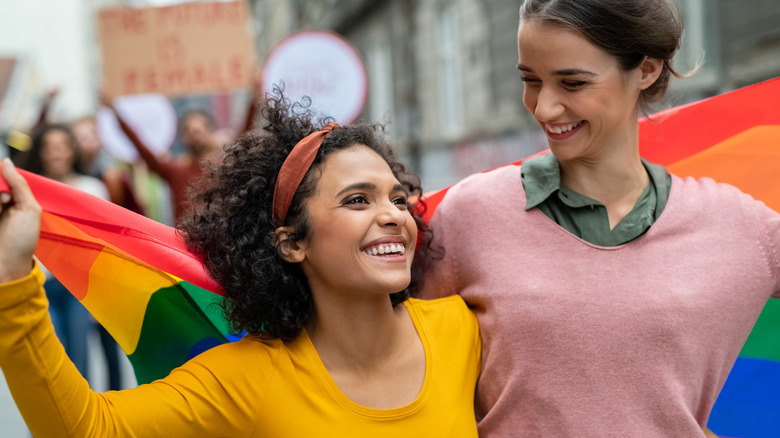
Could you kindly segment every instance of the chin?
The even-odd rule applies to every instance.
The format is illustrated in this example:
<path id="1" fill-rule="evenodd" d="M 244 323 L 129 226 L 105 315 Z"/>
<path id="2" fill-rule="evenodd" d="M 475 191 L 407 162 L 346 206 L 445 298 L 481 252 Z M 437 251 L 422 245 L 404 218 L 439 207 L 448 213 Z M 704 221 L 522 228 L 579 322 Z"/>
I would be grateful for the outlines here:
<path id="1" fill-rule="evenodd" d="M 401 292 L 408 287 L 410 283 L 410 279 L 406 279 L 405 281 L 395 281 L 389 284 L 384 284 L 380 286 L 381 290 L 385 290 L 388 295 L 391 294 Z"/>
<path id="2" fill-rule="evenodd" d="M 575 159 L 580 157 L 580 150 L 575 147 L 577 146 L 564 146 L 549 144 L 551 153 L 557 158 L 559 162 L 563 162 Z"/>

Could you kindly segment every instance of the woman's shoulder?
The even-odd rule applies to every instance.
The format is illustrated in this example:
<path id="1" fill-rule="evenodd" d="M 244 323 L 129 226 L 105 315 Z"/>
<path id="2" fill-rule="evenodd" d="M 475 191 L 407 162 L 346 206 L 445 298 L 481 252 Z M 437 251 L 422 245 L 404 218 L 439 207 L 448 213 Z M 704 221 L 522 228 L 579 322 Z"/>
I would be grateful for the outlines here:
<path id="1" fill-rule="evenodd" d="M 471 175 L 452 185 L 448 190 L 447 196 L 454 194 L 461 196 L 466 196 L 475 195 L 482 196 L 487 193 L 506 190 L 511 187 L 517 187 L 521 182 L 520 175 L 521 167 L 515 163 Z"/>
<path id="2" fill-rule="evenodd" d="M 441 201 L 436 207 L 436 211 L 443 210 L 452 212 L 447 215 L 455 218 L 467 214 L 474 217 L 482 216 L 490 213 L 496 205 L 507 206 L 517 205 L 521 207 L 525 204 L 525 200 L 520 173 L 520 165 L 511 164 L 488 171 L 471 175 L 449 187 Z"/>
<path id="3" fill-rule="evenodd" d="M 697 191 L 714 194 L 733 193 L 737 193 L 741 191 L 731 184 L 719 182 L 710 177 L 679 176 L 670 172 L 670 176 L 672 181 L 672 187 L 689 191 Z"/>
<path id="4" fill-rule="evenodd" d="M 469 326 L 468 325 L 476 326 L 476 317 L 460 295 L 452 295 L 446 297 L 428 300 L 413 298 L 409 298 L 406 302 L 407 307 L 428 324 L 439 325 L 450 327 L 454 324 Z"/>
<path id="5" fill-rule="evenodd" d="M 695 178 L 691 177 L 679 177 L 672 174 L 672 185 L 667 209 L 673 210 L 678 216 L 682 212 L 686 212 L 689 216 L 707 221 L 717 218 L 719 223 L 726 224 L 732 223 L 744 225 L 751 222 L 759 224 L 769 232 L 780 228 L 780 214 L 762 201 L 730 184 L 716 181 L 708 177 Z M 762 197 L 761 189 L 766 191 L 764 186 L 757 186 L 757 196 Z"/>
<path id="6" fill-rule="evenodd" d="M 698 203 L 704 206 L 710 204 L 722 208 L 730 203 L 741 204 L 763 204 L 763 202 L 755 199 L 752 195 L 744 192 L 740 189 L 728 183 L 717 181 L 709 177 L 680 177 L 671 173 L 672 183 L 670 197 L 674 197 L 687 204 L 693 204 Z"/>
<path id="7" fill-rule="evenodd" d="M 108 189 L 103 181 L 97 178 L 87 175 L 77 175 L 75 182 L 74 187 L 82 191 L 105 200 L 109 199 Z"/>
<path id="8" fill-rule="evenodd" d="M 223 371 L 230 373 L 236 371 L 236 365 L 247 366 L 261 370 L 271 368 L 286 345 L 280 340 L 265 340 L 256 336 L 248 335 L 239 340 L 219 345 L 203 352 L 191 359 L 185 366 L 207 368 L 213 373 L 219 373 Z"/>

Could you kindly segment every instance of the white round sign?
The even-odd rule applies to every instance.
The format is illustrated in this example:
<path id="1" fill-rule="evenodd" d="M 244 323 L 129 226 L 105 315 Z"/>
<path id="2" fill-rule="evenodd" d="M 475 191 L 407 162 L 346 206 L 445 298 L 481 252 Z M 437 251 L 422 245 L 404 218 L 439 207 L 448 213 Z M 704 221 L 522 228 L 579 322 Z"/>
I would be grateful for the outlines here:
<path id="1" fill-rule="evenodd" d="M 169 150 L 175 139 L 177 131 L 177 117 L 174 107 L 168 98 L 164 94 L 149 94 L 131 95 L 119 97 L 114 100 L 114 105 L 118 112 L 144 143 L 155 155 L 161 155 Z M 113 113 L 108 108 L 102 107 L 97 114 L 98 132 L 102 143 L 109 154 L 119 160 L 127 162 L 134 162 L 139 158 L 135 147 L 125 135 Z"/>
<path id="2" fill-rule="evenodd" d="M 347 124 L 354 122 L 362 111 L 367 95 L 367 75 L 365 66 L 357 50 L 343 38 L 334 33 L 322 31 L 304 31 L 292 35 L 281 41 L 269 54 L 263 66 L 262 75 L 262 87 L 265 92 L 271 92 L 274 86 L 284 83 L 284 96 L 295 102 L 306 96 L 311 98 L 311 107 L 316 113 L 334 118 L 337 122 Z"/>

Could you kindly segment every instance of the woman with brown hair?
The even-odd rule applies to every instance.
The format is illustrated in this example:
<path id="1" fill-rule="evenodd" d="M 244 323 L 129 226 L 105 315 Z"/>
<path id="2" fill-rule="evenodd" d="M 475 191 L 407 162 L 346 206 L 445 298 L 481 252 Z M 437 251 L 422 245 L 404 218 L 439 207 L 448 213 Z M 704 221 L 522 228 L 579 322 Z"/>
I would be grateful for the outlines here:
<path id="1" fill-rule="evenodd" d="M 435 242 L 444 248 L 444 256 L 417 255 L 427 269 L 421 296 L 439 297 L 458 292 L 476 312 L 484 340 L 482 373 L 476 393 L 480 436 L 602 436 L 701 437 L 713 405 L 748 334 L 769 297 L 780 298 L 780 215 L 732 187 L 706 179 L 682 179 L 639 157 L 638 114 L 650 104 L 662 98 L 675 71 L 671 64 L 682 34 L 682 20 L 673 0 L 525 0 L 521 6 L 518 34 L 518 69 L 524 85 L 523 102 L 546 134 L 551 152 L 516 165 L 472 176 L 451 188 L 431 219 Z"/>

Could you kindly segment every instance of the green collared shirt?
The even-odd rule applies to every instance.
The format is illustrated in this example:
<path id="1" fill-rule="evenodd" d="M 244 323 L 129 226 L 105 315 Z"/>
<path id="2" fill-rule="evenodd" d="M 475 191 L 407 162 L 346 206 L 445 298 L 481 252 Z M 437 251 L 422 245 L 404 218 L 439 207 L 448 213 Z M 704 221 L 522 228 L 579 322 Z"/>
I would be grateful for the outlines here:
<path id="1" fill-rule="evenodd" d="M 664 167 L 641 160 L 650 177 L 650 182 L 638 199 L 634 207 L 618 224 L 614 229 L 610 230 L 606 207 L 598 201 L 573 191 L 560 185 L 560 164 L 553 154 L 549 153 L 523 162 L 521 168 L 521 177 L 527 199 L 526 210 L 537 207 L 546 215 L 568 231 L 586 241 L 599 246 L 617 246 L 628 242 L 645 233 L 660 215 L 667 202 L 671 185 L 671 178 Z"/>

